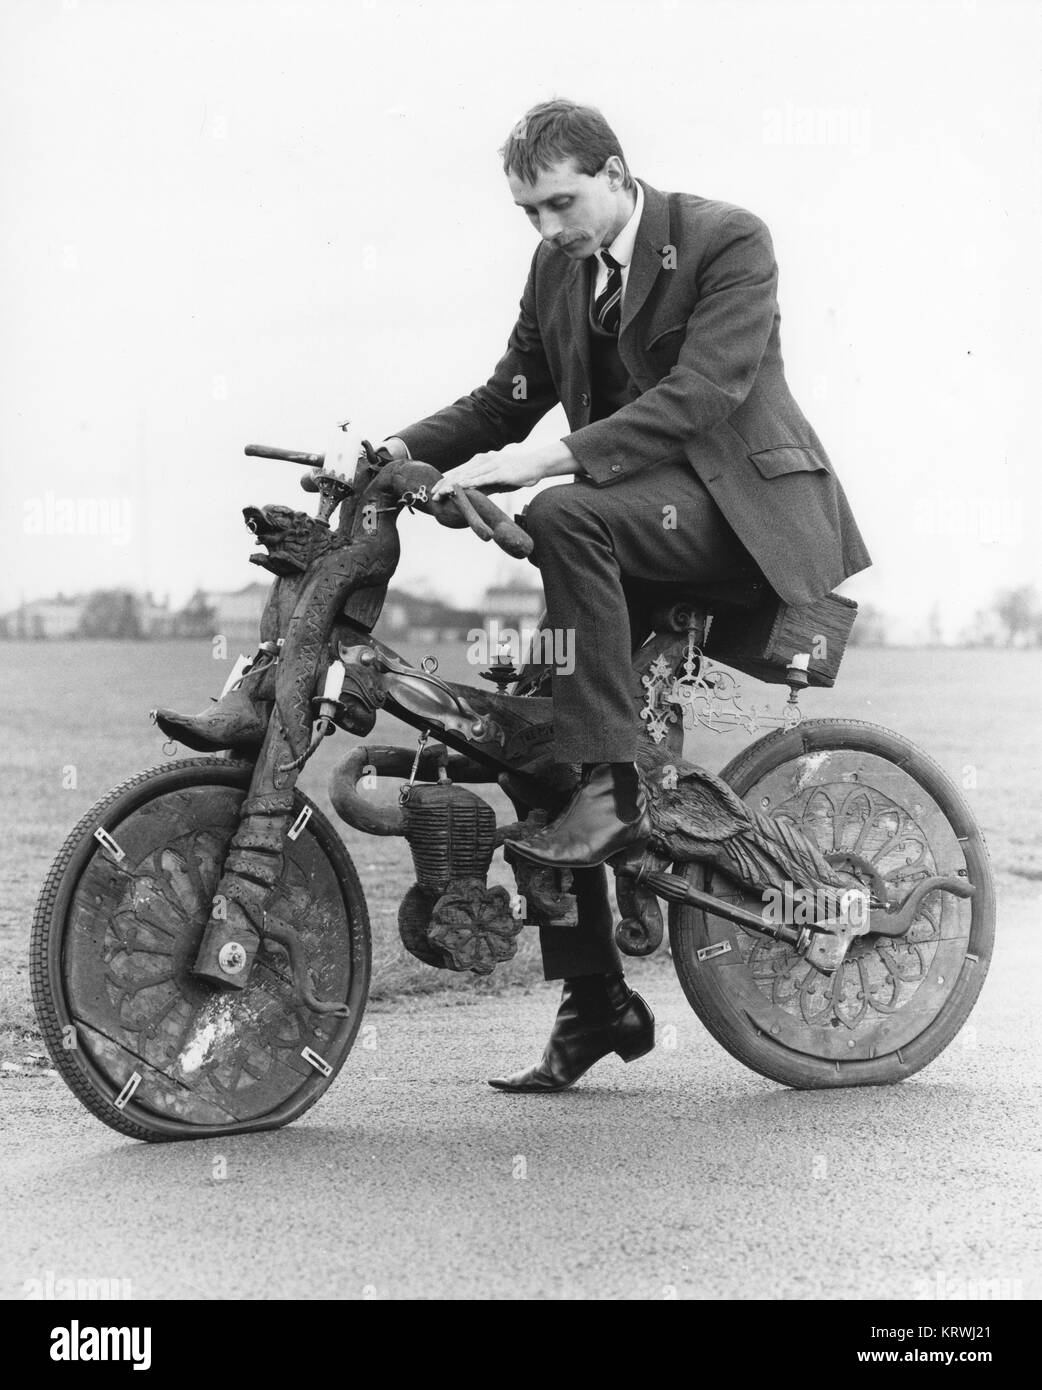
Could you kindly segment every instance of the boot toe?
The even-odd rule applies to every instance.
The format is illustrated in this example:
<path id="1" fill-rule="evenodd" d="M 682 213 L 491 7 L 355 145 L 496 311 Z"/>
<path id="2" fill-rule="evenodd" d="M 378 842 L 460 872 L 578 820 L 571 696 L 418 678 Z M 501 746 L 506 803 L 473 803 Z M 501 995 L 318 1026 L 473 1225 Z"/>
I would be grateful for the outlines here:
<path id="1" fill-rule="evenodd" d="M 557 1081 L 538 1066 L 509 1076 L 489 1078 L 487 1083 L 495 1089 L 507 1093 L 553 1093 L 566 1089 L 573 1084 L 575 1078 L 569 1080 Z"/>
<path id="2" fill-rule="evenodd" d="M 654 1015 L 642 996 L 628 988 L 620 975 L 567 980 L 550 1040 L 539 1062 L 534 1066 L 518 1073 L 489 1079 L 488 1084 L 498 1091 L 510 1093 L 553 1093 L 568 1089 L 601 1059 L 614 1052 L 624 1061 L 629 1062 L 647 1054 L 655 1047 Z"/>
<path id="3" fill-rule="evenodd" d="M 178 715 L 175 711 L 159 707 L 153 713 L 154 721 L 157 727 L 170 739 L 180 743 L 194 751 L 210 752 L 220 749 L 222 745 L 192 726 L 197 722 L 190 717 Z"/>
<path id="4" fill-rule="evenodd" d="M 153 713 L 154 722 L 167 737 L 195 751 L 205 752 L 259 748 L 266 732 L 270 705 L 265 703 L 259 709 L 251 702 L 246 702 L 238 692 L 234 692 L 197 716 L 184 716 L 166 708 L 157 708 Z"/>

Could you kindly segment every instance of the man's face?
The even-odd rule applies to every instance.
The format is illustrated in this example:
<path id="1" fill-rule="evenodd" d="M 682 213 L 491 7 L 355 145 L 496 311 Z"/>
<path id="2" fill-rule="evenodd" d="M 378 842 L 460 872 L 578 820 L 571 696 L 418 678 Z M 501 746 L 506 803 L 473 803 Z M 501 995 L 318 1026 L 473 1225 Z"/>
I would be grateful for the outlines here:
<path id="1" fill-rule="evenodd" d="M 584 259 L 611 242 L 627 221 L 631 210 L 630 201 L 622 190 L 624 168 L 618 157 L 612 155 L 599 172 L 592 176 L 580 173 L 572 157 L 560 162 L 548 171 L 540 171 L 535 183 L 524 182 L 512 171 L 506 176 L 515 203 L 522 208 L 542 238 L 573 259 Z"/>

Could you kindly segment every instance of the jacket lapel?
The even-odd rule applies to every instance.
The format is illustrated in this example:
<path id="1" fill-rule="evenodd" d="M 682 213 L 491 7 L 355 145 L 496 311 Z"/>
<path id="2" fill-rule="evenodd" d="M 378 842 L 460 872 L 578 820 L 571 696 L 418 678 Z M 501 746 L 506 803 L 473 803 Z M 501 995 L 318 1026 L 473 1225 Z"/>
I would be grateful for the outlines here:
<path id="1" fill-rule="evenodd" d="M 663 249 L 668 241 L 669 231 L 668 203 L 665 196 L 642 180 L 638 180 L 644 191 L 644 207 L 637 233 L 624 299 L 620 323 L 620 343 L 648 296 L 659 272 L 663 269 Z"/>
<path id="2" fill-rule="evenodd" d="M 620 322 L 620 352 L 623 339 L 649 294 L 658 274 L 663 268 L 663 249 L 669 237 L 669 212 L 666 196 L 643 181 L 638 179 L 644 191 L 644 207 L 635 242 Z M 597 259 L 592 256 L 569 265 L 566 292 L 573 347 L 582 365 L 586 385 L 592 382 L 592 367 L 589 322 L 589 306 Z"/>
<path id="3" fill-rule="evenodd" d="M 567 299 L 573 345 L 582 365 L 586 385 L 592 383 L 592 366 L 589 323 L 588 318 L 594 256 L 570 264 L 567 285 Z"/>

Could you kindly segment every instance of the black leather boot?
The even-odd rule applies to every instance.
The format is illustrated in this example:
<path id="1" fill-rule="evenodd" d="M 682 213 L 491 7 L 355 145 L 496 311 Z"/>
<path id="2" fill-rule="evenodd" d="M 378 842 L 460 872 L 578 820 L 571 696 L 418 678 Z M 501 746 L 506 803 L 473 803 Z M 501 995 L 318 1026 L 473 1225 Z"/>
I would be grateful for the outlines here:
<path id="1" fill-rule="evenodd" d="M 196 716 L 182 716 L 169 709 L 161 708 L 152 711 L 156 724 L 170 738 L 195 751 L 250 750 L 259 749 L 265 737 L 274 698 L 276 661 L 271 661 L 246 672 L 238 686 Z"/>
<path id="2" fill-rule="evenodd" d="M 539 1063 L 525 1071 L 510 1076 L 490 1079 L 489 1084 L 499 1090 L 517 1093 L 548 1093 L 567 1089 L 601 1058 L 613 1052 L 629 1063 L 654 1049 L 654 1015 L 645 1000 L 628 986 L 621 975 L 604 975 L 565 980 L 561 1003 L 548 1044 Z"/>
<path id="3" fill-rule="evenodd" d="M 506 840 L 512 851 L 522 858 L 551 867 L 573 868 L 597 866 L 618 853 L 642 846 L 650 836 L 651 824 L 646 801 L 635 767 L 625 764 L 600 763 L 585 767 L 578 789 L 562 813 L 542 830 L 525 840 Z"/>

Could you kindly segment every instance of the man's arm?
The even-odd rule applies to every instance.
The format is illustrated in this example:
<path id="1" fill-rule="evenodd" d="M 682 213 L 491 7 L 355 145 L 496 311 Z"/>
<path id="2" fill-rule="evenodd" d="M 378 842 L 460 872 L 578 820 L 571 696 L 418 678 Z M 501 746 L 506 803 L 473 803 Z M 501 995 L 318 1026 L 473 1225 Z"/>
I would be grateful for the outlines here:
<path id="1" fill-rule="evenodd" d="M 413 425 L 394 431 L 393 436 L 403 441 L 412 456 L 446 471 L 481 453 L 493 451 L 526 438 L 538 421 L 559 401 L 543 348 L 536 315 L 535 276 L 539 251 L 537 247 L 520 304 L 519 316 L 510 336 L 506 350 L 486 384 L 442 410 Z"/>
<path id="2" fill-rule="evenodd" d="M 562 439 L 585 474 L 601 485 L 618 482 L 641 467 L 677 457 L 684 445 L 721 422 L 739 407 L 753 385 L 777 312 L 777 269 L 769 233 L 759 217 L 738 209 L 723 220 L 708 260 L 698 271 L 698 302 L 688 321 L 686 334 L 677 363 L 659 383 L 605 419 L 591 423 Z"/>

